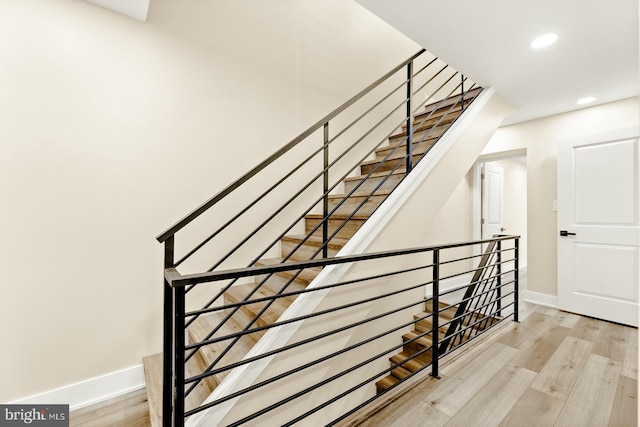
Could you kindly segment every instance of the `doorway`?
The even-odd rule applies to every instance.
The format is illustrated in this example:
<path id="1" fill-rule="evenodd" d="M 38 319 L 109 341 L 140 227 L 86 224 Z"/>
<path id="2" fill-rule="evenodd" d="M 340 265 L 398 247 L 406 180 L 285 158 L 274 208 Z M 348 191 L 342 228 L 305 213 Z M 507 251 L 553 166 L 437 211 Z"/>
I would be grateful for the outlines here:
<path id="1" fill-rule="evenodd" d="M 474 197 L 473 206 L 474 218 L 473 223 L 474 239 L 486 238 L 496 234 L 520 235 L 520 272 L 526 271 L 527 261 L 527 162 L 526 151 L 521 153 L 511 154 L 505 156 L 495 155 L 488 157 L 481 156 L 474 166 Z"/>

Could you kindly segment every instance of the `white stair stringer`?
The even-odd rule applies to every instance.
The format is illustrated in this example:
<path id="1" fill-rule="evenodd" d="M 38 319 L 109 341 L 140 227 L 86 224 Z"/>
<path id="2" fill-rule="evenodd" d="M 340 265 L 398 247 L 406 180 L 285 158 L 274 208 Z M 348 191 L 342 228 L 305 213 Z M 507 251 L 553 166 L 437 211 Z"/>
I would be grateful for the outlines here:
<path id="1" fill-rule="evenodd" d="M 428 153 L 344 246 L 338 256 L 422 246 L 424 233 L 419 233 L 421 224 L 425 227 L 433 220 L 480 154 L 490 138 L 513 108 L 499 97 L 493 88 L 486 88 L 474 101 Z M 266 387 L 259 393 L 232 399 L 211 410 L 192 415 L 185 424 L 189 426 L 213 426 L 224 425 L 279 399 L 285 388 L 296 390 L 332 375 L 340 369 L 340 363 L 323 364 L 302 376 L 303 380 L 290 379 Z M 202 404 L 207 403 L 243 389 L 275 373 L 282 372 L 283 367 L 300 366 L 318 355 L 314 352 L 297 351 L 294 362 L 285 360 L 288 355 L 272 356 L 235 368 Z M 318 321 L 306 320 L 271 329 L 262 337 L 244 358 L 254 357 L 317 333 Z M 328 289 L 300 295 L 283 314 L 279 320 L 291 319 L 327 308 L 337 301 L 344 303 L 345 294 L 333 295 L 337 289 Z M 304 412 L 318 403 L 318 399 L 306 398 L 294 405 L 286 406 L 260 418 L 255 425 L 274 425 L 295 417 L 289 410 L 295 410 L 297 414 Z M 307 288 L 310 289 L 343 280 L 346 274 L 357 273 L 359 266 L 335 265 L 324 268 Z M 368 397 L 367 391 L 351 394 L 346 404 L 351 407 L 340 408 L 338 402 L 302 421 L 299 425 L 318 425 L 319 420 L 335 419 L 341 411 L 350 409 L 358 399 Z M 358 330 L 347 333 L 321 345 L 323 354 L 336 351 L 349 345 L 358 336 Z M 379 310 L 373 302 L 347 314 L 351 323 L 365 318 L 369 312 Z M 374 291 L 376 284 L 354 292 L 353 299 L 363 299 Z M 326 392 L 334 397 L 345 385 L 330 385 Z M 370 394 L 376 393 L 373 386 Z M 425 291 L 418 291 L 421 297 Z"/>

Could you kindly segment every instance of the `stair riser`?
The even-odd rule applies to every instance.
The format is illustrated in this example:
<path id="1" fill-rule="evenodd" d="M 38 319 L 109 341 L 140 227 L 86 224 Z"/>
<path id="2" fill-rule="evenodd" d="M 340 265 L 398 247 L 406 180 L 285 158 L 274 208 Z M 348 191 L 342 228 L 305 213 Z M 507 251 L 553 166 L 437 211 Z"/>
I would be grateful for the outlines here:
<path id="1" fill-rule="evenodd" d="M 335 231 L 339 229 L 335 237 L 344 238 L 351 238 L 360 227 L 364 224 L 365 220 L 351 220 L 345 221 L 341 219 L 329 219 L 328 224 L 328 235 L 331 236 Z M 323 225 L 321 225 L 322 221 L 319 219 L 313 219 L 307 218 L 305 221 L 305 232 L 307 233 L 318 226 L 313 235 L 322 236 L 323 230 Z"/>
<path id="2" fill-rule="evenodd" d="M 371 177 L 365 180 L 365 182 L 357 188 L 353 194 L 355 196 L 363 195 L 365 196 L 369 194 L 383 181 L 379 188 L 374 191 L 379 192 L 389 192 L 395 188 L 400 182 L 404 176 L 404 174 L 393 174 L 388 177 L 384 176 L 380 177 Z M 360 181 L 350 180 L 345 182 L 345 194 L 347 194 L 355 188 Z"/>
<path id="3" fill-rule="evenodd" d="M 353 197 L 355 196 L 350 197 L 338 207 L 335 213 L 338 214 L 350 215 L 356 208 L 358 208 L 356 215 L 371 215 L 376 208 L 384 201 L 387 196 L 385 195 L 373 195 L 367 199 L 363 196 Z M 329 206 L 331 212 L 341 200 L 339 199 L 330 199 Z M 361 207 L 358 207 L 364 200 L 366 200 Z"/>
<path id="4" fill-rule="evenodd" d="M 318 258 L 322 258 L 322 249 L 317 256 L 313 254 L 319 249 L 319 246 L 305 243 L 295 250 L 295 252 L 287 259 L 290 261 L 303 261 L 311 259 L 313 257 Z M 282 239 L 281 244 L 282 256 L 286 257 L 292 252 L 299 242 L 300 241 L 291 241 Z M 330 244 L 328 250 L 328 256 L 333 257 L 338 253 L 339 249 Z"/>

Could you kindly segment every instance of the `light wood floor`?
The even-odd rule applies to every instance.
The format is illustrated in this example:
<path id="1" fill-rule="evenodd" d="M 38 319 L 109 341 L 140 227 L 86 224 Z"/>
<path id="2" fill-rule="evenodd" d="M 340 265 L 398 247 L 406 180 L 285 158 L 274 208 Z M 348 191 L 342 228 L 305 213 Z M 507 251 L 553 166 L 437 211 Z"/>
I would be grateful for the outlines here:
<path id="1" fill-rule="evenodd" d="M 440 370 L 441 380 L 425 377 L 404 394 L 396 393 L 396 399 L 374 414 L 363 412 L 345 424 L 365 427 L 472 426 L 508 426 L 627 427 L 638 425 L 638 330 L 636 329 L 539 306 L 525 304 L 520 323 L 508 322 L 462 353 L 451 355 L 449 361 L 444 360 Z"/>
<path id="2" fill-rule="evenodd" d="M 414 387 L 403 394 L 394 392 L 396 399 L 374 414 L 361 413 L 344 424 L 371 427 L 465 426 L 508 426 L 629 427 L 638 425 L 638 330 L 535 305 L 523 304 L 520 323 L 506 322 L 497 330 L 470 344 L 465 351 L 450 356 L 442 362 L 439 381 L 428 376 L 414 383 Z M 149 426 L 145 389 L 114 400 L 71 412 L 71 426 Z"/>

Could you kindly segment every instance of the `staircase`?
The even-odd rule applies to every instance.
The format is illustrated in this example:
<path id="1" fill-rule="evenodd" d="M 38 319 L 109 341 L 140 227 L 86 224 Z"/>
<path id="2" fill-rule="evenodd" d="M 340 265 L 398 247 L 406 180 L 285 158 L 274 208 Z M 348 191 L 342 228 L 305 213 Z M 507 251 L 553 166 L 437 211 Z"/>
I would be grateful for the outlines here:
<path id="1" fill-rule="evenodd" d="M 434 314 L 432 301 L 425 303 L 425 311 L 414 315 L 415 323 L 415 329 L 401 336 L 404 344 L 402 351 L 389 358 L 392 370 L 389 375 L 376 382 L 376 389 L 379 394 L 392 387 L 401 381 L 431 365 L 434 344 L 431 336 L 433 329 L 432 319 Z M 459 305 L 451 305 L 440 301 L 438 313 L 438 331 L 439 354 L 443 354 L 457 342 L 458 346 L 463 344 L 479 333 L 501 320 L 498 316 L 484 316 L 478 312 L 465 312 L 461 316 L 458 312 L 460 308 Z M 456 318 L 460 319 L 458 327 L 450 327 Z M 465 328 L 469 329 L 459 331 Z"/>
<path id="2" fill-rule="evenodd" d="M 334 257 L 407 174 L 405 148 L 407 138 L 406 125 L 399 132 L 390 136 L 386 145 L 375 150 L 375 159 L 360 163 L 360 175 L 344 179 L 344 194 L 330 195 L 328 199 L 329 212 L 333 211 L 327 221 L 327 235 L 332 236 L 326 245 L 327 256 Z M 226 335 L 241 331 L 249 325 L 253 328 L 274 323 L 295 299 L 296 294 L 284 298 L 254 303 L 212 314 L 200 315 L 187 329 L 186 344 L 206 341 L 221 324 L 219 334 Z M 411 164 L 415 166 L 482 90 L 478 88 L 465 93 L 463 100 L 459 95 L 425 106 L 424 111 L 414 116 Z M 266 277 L 255 277 L 255 283 L 234 285 L 224 292 L 224 304 L 231 304 L 257 298 L 305 289 L 321 270 L 308 268 L 295 275 L 290 272 L 279 273 Z M 280 241 L 281 257 L 260 259 L 254 265 L 265 266 L 285 262 L 309 260 L 322 255 L 323 245 L 322 214 L 310 214 L 304 216 L 305 234 L 283 236 Z M 210 370 L 210 366 L 226 366 L 242 359 L 264 333 L 259 331 L 240 336 L 230 350 L 227 349 L 230 340 L 215 343 L 202 347 L 189 357 L 186 364 L 186 378 Z M 377 383 L 378 392 L 394 384 L 399 379 L 430 363 L 430 353 L 426 352 L 411 360 L 407 360 L 414 353 L 430 346 L 429 337 L 423 336 L 408 343 L 403 352 L 391 358 L 393 363 L 398 364 L 391 375 Z M 162 354 L 157 354 L 143 359 L 152 426 L 162 425 Z M 204 400 L 224 379 L 231 370 L 223 370 L 200 381 L 186 397 L 185 410 L 198 407 Z M 405 335 L 407 342 L 429 328 L 428 319 L 416 320 L 416 330 Z M 443 324 L 454 306 L 440 312 Z"/>

